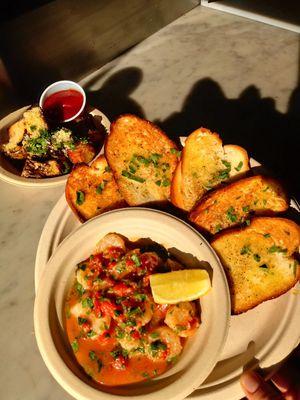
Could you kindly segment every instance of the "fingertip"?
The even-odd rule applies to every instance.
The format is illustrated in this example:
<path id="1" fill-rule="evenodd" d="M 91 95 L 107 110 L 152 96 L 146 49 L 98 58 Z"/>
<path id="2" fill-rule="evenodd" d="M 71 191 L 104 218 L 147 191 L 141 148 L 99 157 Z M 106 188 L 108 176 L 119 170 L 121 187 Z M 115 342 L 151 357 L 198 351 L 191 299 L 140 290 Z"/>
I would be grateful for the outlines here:
<path id="1" fill-rule="evenodd" d="M 253 371 L 245 371 L 241 376 L 240 381 L 242 386 L 248 393 L 252 393 L 256 392 L 260 385 L 261 381 L 261 379 L 258 374 Z"/>

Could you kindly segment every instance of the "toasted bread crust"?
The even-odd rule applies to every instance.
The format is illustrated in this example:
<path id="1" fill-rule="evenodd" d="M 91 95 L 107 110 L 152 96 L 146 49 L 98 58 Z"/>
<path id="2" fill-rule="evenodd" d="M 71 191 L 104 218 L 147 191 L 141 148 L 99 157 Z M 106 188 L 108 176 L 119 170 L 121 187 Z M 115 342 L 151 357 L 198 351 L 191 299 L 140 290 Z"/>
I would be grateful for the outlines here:
<path id="1" fill-rule="evenodd" d="M 186 211 L 190 211 L 203 196 L 207 191 L 219 185 L 221 182 L 229 180 L 233 176 L 239 175 L 249 170 L 249 161 L 247 153 L 244 149 L 239 146 L 232 145 L 222 146 L 222 141 L 217 133 L 213 133 L 209 130 L 205 128 L 199 128 L 188 136 L 185 142 L 185 146 L 182 152 L 181 161 L 177 166 L 175 173 L 175 179 L 173 179 L 171 193 L 171 200 L 174 205 Z"/>
<path id="2" fill-rule="evenodd" d="M 130 114 L 120 115 L 112 124 L 110 133 L 107 138 L 105 145 L 105 155 L 119 187 L 120 191 L 128 204 L 133 206 L 138 205 L 156 202 L 161 203 L 167 202 L 170 197 L 170 186 L 174 171 L 178 161 L 177 153 L 177 146 L 166 136 L 162 130 L 150 122 L 142 119 Z"/>
<path id="3" fill-rule="evenodd" d="M 299 266 L 294 254 L 299 251 L 300 239 L 300 230 L 298 225 L 294 222 L 285 218 L 257 217 L 252 220 L 250 227 L 239 229 L 234 228 L 217 234 L 211 243 L 221 260 L 229 282 L 233 314 L 239 314 L 247 311 L 266 301 L 277 297 L 291 289 L 297 282 L 300 276 Z"/>
<path id="4" fill-rule="evenodd" d="M 189 220 L 196 224 L 200 229 L 213 234 L 229 227 L 235 226 L 244 222 L 253 213 L 260 215 L 271 215 L 277 212 L 282 212 L 287 210 L 289 206 L 288 198 L 280 184 L 277 180 L 259 175 L 239 180 L 224 187 L 208 193 L 196 206 L 189 215 Z"/>
<path id="5" fill-rule="evenodd" d="M 104 156 L 100 155 L 89 167 L 87 164 L 79 164 L 75 165 L 68 179 L 65 190 L 66 199 L 70 207 L 79 220 L 83 222 L 106 211 L 126 206 L 126 203 L 119 192 L 117 185 L 113 177 L 112 172 L 108 170 L 108 165 Z M 77 192 L 84 192 L 84 200 L 83 204 L 77 204 Z"/>

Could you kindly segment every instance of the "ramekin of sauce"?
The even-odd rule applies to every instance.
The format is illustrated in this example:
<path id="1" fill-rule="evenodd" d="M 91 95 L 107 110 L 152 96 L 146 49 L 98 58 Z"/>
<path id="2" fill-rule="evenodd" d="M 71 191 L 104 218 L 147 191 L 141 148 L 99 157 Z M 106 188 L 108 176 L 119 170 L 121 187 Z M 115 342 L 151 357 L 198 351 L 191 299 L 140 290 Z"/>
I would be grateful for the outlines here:
<path id="1" fill-rule="evenodd" d="M 39 105 L 48 119 L 57 122 L 68 122 L 73 120 L 79 116 L 84 110 L 86 103 L 86 96 L 82 87 L 75 82 L 67 80 L 61 80 L 53 83 L 44 90 L 40 98 Z"/>

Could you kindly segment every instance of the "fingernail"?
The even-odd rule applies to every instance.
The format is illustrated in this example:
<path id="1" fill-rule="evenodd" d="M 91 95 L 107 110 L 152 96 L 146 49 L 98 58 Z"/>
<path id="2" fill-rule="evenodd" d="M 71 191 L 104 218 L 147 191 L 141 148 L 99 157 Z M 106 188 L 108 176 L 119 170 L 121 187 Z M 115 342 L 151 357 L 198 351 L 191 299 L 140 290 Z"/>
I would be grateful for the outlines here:
<path id="1" fill-rule="evenodd" d="M 260 381 L 256 374 L 255 373 L 251 371 L 246 371 L 241 377 L 241 382 L 244 387 L 249 393 L 253 393 L 258 389 L 260 385 Z"/>

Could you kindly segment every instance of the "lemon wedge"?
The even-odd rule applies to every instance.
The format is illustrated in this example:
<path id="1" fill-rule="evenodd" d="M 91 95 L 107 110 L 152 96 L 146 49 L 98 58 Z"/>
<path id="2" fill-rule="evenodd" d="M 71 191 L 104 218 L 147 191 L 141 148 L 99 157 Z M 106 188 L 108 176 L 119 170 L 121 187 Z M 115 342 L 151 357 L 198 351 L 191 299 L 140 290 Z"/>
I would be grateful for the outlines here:
<path id="1" fill-rule="evenodd" d="M 191 301 L 197 299 L 208 292 L 211 287 L 211 284 L 209 276 L 206 270 L 196 269 L 188 269 L 184 270 L 181 270 L 165 273 L 154 274 L 150 276 L 150 284 L 154 301 L 159 304 L 174 304 L 185 301 Z"/>

